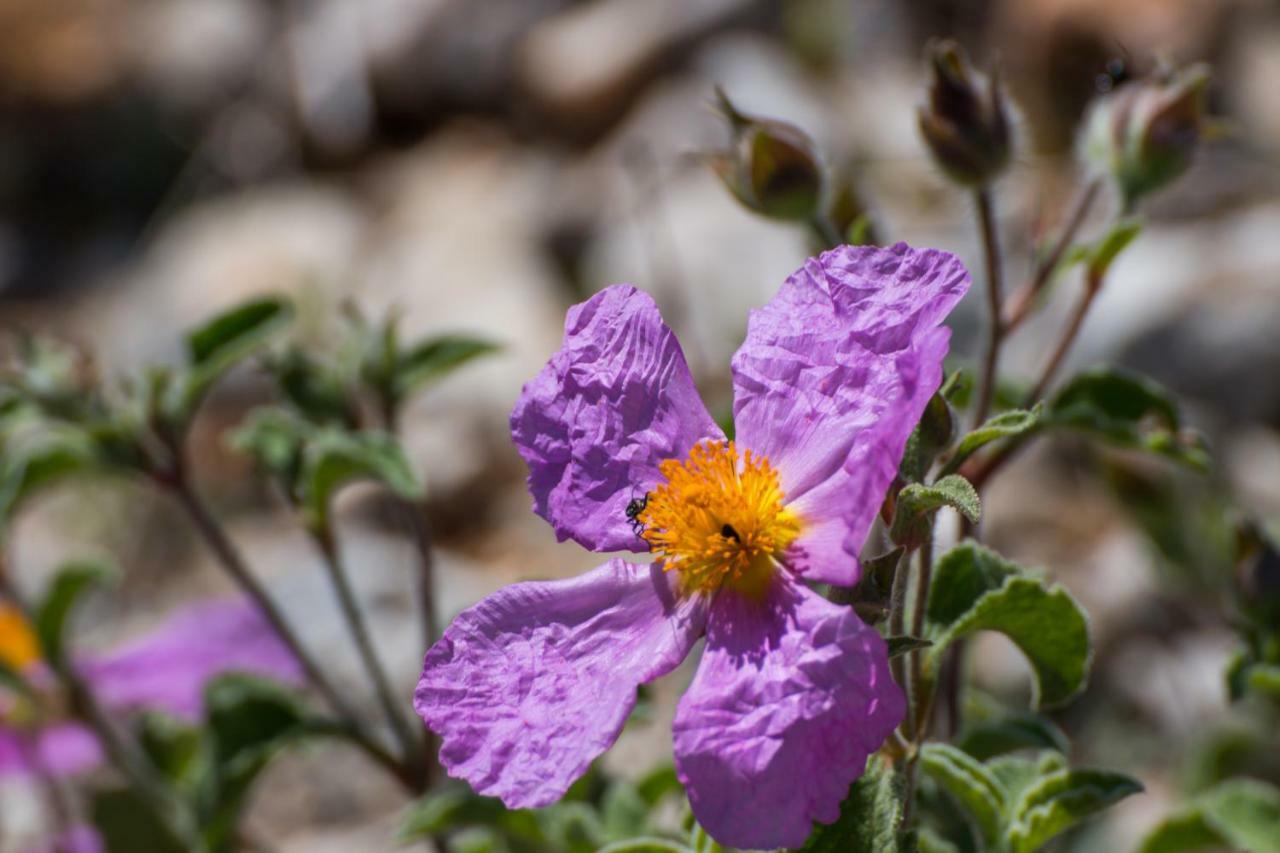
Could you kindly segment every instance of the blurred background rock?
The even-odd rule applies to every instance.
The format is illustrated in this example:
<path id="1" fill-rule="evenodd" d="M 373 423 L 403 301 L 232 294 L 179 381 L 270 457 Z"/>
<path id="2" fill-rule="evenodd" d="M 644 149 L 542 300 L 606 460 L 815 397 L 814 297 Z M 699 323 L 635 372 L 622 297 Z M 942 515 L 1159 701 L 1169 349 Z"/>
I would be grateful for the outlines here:
<path id="1" fill-rule="evenodd" d="M 441 552 L 444 617 L 514 578 L 572 574 L 597 562 L 532 517 L 505 418 L 520 388 L 558 344 L 564 308 L 610 282 L 630 281 L 654 292 L 682 339 L 709 400 L 729 405 L 728 363 L 751 308 L 762 304 L 808 253 L 805 235 L 746 214 L 693 154 L 722 144 L 724 131 L 708 107 L 717 83 L 746 111 L 789 120 L 813 133 L 830 163 L 850 164 L 885 236 L 948 249 L 979 266 L 968 199 L 935 173 L 915 130 L 927 37 L 957 35 L 983 65 L 997 59 L 1020 110 L 1021 157 L 999 187 L 1011 281 L 1022 276 L 1036 232 L 1049 227 L 1074 188 L 1073 134 L 1111 59 L 1143 72 L 1160 58 L 1213 63 L 1212 107 L 1231 131 L 1205 148 L 1188 177 L 1151 201 L 1149 229 L 1123 258 L 1087 325 L 1074 363 L 1114 360 L 1151 373 L 1185 398 L 1219 454 L 1217 479 L 1185 486 L 1199 494 L 1234 490 L 1247 509 L 1273 519 L 1280 510 L 1280 7 L 1262 0 L 785 0 L 0 0 L 0 325 L 54 331 L 96 353 L 107 376 L 178 356 L 182 329 L 254 293 L 287 291 L 305 307 L 299 333 L 323 340 L 326 318 L 349 298 L 371 315 L 400 310 L 406 329 L 480 332 L 505 347 L 414 402 L 404 424 L 410 451 L 426 479 Z M 1080 753 L 1143 777 L 1149 792 L 1116 808 L 1096 849 L 1125 849 L 1174 794 L 1190 743 L 1228 716 L 1221 674 L 1233 643 L 1228 628 L 1196 602 L 1201 590 L 1226 584 L 1209 529 L 1179 557 L 1118 510 L 1115 482 L 1065 444 L 1024 457 L 989 494 L 990 539 L 1015 559 L 1050 566 L 1091 611 L 1099 652 L 1092 691 L 1062 718 Z M 19 528 L 13 563 L 33 579 L 69 554 L 105 550 L 127 568 L 123 588 L 84 625 L 88 640 L 135 632 L 174 602 L 225 589 L 204 551 L 168 507 L 127 486 L 105 485 L 45 499 Z M 198 475 L 260 571 L 356 689 L 357 671 L 309 544 L 220 435 L 266 392 L 251 370 L 235 375 L 203 411 Z M 328 749 L 279 762 L 261 789 L 249 828 L 281 850 L 382 849 L 403 800 L 354 756 Z M 342 524 L 358 583 L 407 702 L 422 654 L 412 625 L 412 557 L 392 521 L 356 495 Z M 1065 282 L 1047 312 L 1011 342 L 1005 364 L 1031 375 L 1071 296 Z M 994 640 L 974 658 L 983 679 L 996 691 L 1023 684 L 1022 663 Z M 665 752 L 623 742 L 609 760 L 628 773 Z M 975 347 L 976 303 L 956 315 L 956 350 L 967 357 Z M 649 745 L 668 737 L 658 724 L 627 735 Z M 668 708 L 685 674 L 658 692 Z"/>

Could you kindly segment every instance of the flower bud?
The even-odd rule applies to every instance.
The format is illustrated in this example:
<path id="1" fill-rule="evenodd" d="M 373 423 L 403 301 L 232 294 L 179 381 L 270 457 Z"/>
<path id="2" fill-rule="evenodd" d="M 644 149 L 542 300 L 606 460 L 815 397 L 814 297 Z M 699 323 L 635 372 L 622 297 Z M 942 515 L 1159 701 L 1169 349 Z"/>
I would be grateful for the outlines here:
<path id="1" fill-rule="evenodd" d="M 731 142 L 728 150 L 713 153 L 710 158 L 712 168 L 735 197 L 750 210 L 772 218 L 794 221 L 808 221 L 816 214 L 823 192 L 823 170 L 812 139 L 798 127 L 781 121 L 747 116 L 738 111 L 721 90 L 716 90 L 719 106 L 730 126 Z"/>
<path id="2" fill-rule="evenodd" d="M 926 50 L 930 76 L 927 102 L 918 109 L 919 126 L 925 141 L 938 164 L 949 177 L 963 185 L 982 186 L 994 180 L 1009 164 L 1011 153 L 1011 128 L 1002 86 L 994 74 L 989 80 L 973 70 L 959 45 L 949 40 L 931 41 Z"/>
<path id="3" fill-rule="evenodd" d="M 1280 553 L 1271 539 L 1251 523 L 1238 532 L 1237 596 L 1244 615 L 1259 626 L 1266 626 L 1273 630 L 1280 628 Z"/>
<path id="4" fill-rule="evenodd" d="M 1205 115 L 1205 91 L 1210 78 L 1208 66 L 1197 65 L 1178 71 L 1162 71 L 1150 77 L 1126 83 L 1098 101 L 1092 111 L 1087 126 L 1086 154 L 1097 166 L 1112 175 L 1128 208 L 1143 196 L 1166 185 L 1186 171 L 1207 125 Z"/>

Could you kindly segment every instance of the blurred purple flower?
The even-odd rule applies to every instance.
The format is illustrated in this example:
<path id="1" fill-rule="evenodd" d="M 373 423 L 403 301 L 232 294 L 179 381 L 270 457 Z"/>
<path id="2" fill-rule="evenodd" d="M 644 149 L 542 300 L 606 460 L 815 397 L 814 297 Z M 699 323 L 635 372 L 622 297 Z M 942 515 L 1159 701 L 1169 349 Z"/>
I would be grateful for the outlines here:
<path id="1" fill-rule="evenodd" d="M 98 655 L 81 655 L 76 667 L 104 708 L 111 711 L 160 710 L 191 721 L 201 715 L 203 684 L 217 674 L 233 671 L 259 673 L 294 683 L 302 681 L 298 663 L 253 606 L 242 600 L 226 600 L 199 603 L 181 610 L 154 631 L 120 647 Z M 0 775 L 28 775 L 36 770 L 58 776 L 75 775 L 100 765 L 103 757 L 97 738 L 77 722 L 43 720 L 42 709 L 19 697 L 0 694 Z M 38 689 L 52 680 L 38 661 L 29 661 L 25 667 Z"/>
<path id="2" fill-rule="evenodd" d="M 852 586 L 861 574 L 856 557 L 896 473 L 906 440 L 940 381 L 950 332 L 939 324 L 968 288 L 969 275 L 953 255 L 899 245 L 886 249 L 842 246 L 805 263 L 766 307 L 751 313 L 746 341 L 733 359 L 735 442 L 727 441 L 699 398 L 678 343 L 649 296 L 629 286 L 612 286 L 568 312 L 563 347 L 524 391 L 511 417 L 514 440 L 527 463 L 535 508 L 557 531 L 593 550 L 653 551 L 652 567 L 615 559 L 576 579 L 509 586 L 461 614 L 427 654 L 414 705 L 442 741 L 441 761 L 451 774 L 514 808 L 543 806 L 557 799 L 617 737 L 635 702 L 636 687 L 674 669 L 704 634 L 707 648 L 672 726 L 677 769 L 699 823 L 722 844 L 750 848 L 798 846 L 817 822 L 833 822 L 851 783 L 904 715 L 904 697 L 890 676 L 884 640 L 852 612 L 811 592 L 805 581 Z"/>

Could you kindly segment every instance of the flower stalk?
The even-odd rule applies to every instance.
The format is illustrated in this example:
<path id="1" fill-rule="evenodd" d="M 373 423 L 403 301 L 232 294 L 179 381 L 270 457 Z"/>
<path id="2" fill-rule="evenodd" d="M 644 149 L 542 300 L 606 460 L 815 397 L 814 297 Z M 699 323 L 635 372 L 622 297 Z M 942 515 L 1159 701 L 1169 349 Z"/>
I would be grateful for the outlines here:
<path id="1" fill-rule="evenodd" d="M 412 779 L 415 786 L 423 786 L 423 764 L 420 752 L 421 746 L 398 710 L 397 698 L 373 644 L 367 623 L 357 601 L 339 554 L 333 531 L 327 525 L 319 530 L 309 528 L 309 532 L 321 553 L 328 578 L 337 598 L 350 634 L 355 643 L 362 665 L 369 677 L 388 723 L 403 752 L 405 769 Z"/>
<path id="2" fill-rule="evenodd" d="M 410 790 L 417 791 L 420 787 L 412 772 L 389 752 L 365 729 L 353 707 L 347 702 L 306 647 L 265 588 L 251 572 L 243 556 L 193 487 L 179 453 L 172 454 L 175 462 L 168 476 L 152 475 L 176 499 L 201 537 L 230 577 L 257 607 L 300 664 L 308 682 L 332 708 L 341 721 L 341 733 L 364 751 L 368 756 L 394 776 Z"/>

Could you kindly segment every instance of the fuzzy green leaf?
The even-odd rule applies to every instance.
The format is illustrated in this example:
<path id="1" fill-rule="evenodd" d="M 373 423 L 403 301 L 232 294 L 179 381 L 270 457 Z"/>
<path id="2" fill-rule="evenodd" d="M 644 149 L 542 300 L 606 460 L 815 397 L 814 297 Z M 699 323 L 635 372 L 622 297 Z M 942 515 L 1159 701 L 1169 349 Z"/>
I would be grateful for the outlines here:
<path id="1" fill-rule="evenodd" d="M 1050 401 L 1044 412 L 1044 421 L 1051 426 L 1078 430 L 1094 435 L 1121 446 L 1148 451 L 1201 470 L 1208 468 L 1209 460 L 1201 439 L 1183 429 L 1178 407 L 1162 386 L 1146 378 L 1113 369 L 1099 368 L 1080 373 L 1071 379 Z"/>
<path id="2" fill-rule="evenodd" d="M 330 503 L 338 490 L 353 481 L 370 480 L 380 482 L 397 495 L 408 500 L 421 499 L 423 490 L 398 442 L 388 434 L 377 432 L 350 433 L 335 429 L 322 431 L 308 442 L 304 452 L 298 486 L 299 495 L 308 524 L 318 528 L 327 524 Z"/>
<path id="3" fill-rule="evenodd" d="M 34 626 L 44 656 L 50 662 L 56 664 L 64 660 L 66 623 L 73 610 L 87 592 L 109 580 L 114 574 L 110 568 L 100 563 L 88 561 L 73 561 L 62 566 L 46 589 L 43 597 L 36 607 L 34 618 Z"/>
<path id="4" fill-rule="evenodd" d="M 1000 836 L 1002 817 L 1005 807 L 1005 792 L 996 778 L 978 761 L 961 750 L 943 743 L 928 743 L 920 751 L 920 767 L 962 805 L 988 844 L 995 844 Z"/>
<path id="5" fill-rule="evenodd" d="M 997 440 L 1016 437 L 1029 433 L 1040 426 L 1043 409 L 1041 404 L 1030 410 L 1014 409 L 999 413 L 961 438 L 955 450 L 942 469 L 946 473 L 955 472 L 974 453 L 983 447 Z"/>
<path id="6" fill-rule="evenodd" d="M 918 649 L 926 648 L 932 645 L 931 641 L 922 638 L 906 635 L 886 637 L 886 643 L 888 650 L 888 655 L 891 659 Z"/>
<path id="7" fill-rule="evenodd" d="M 280 749 L 311 731 L 310 721 L 298 698 L 283 686 L 264 678 L 240 673 L 228 673 L 214 678 L 205 686 L 204 699 L 214 772 L 214 805 L 204 825 L 205 835 L 212 849 L 222 849 L 231 843 L 240 813 L 258 776 Z"/>
<path id="8" fill-rule="evenodd" d="M 1021 650 L 1033 667 L 1036 706 L 1058 706 L 1075 696 L 1085 685 L 1091 653 L 1086 615 L 1067 590 L 1029 575 L 1020 567 L 975 542 L 963 542 L 938 559 L 931 585 L 926 621 L 927 635 L 935 642 L 926 659 L 935 672 L 944 651 L 954 640 L 981 630 L 993 630 L 1007 635 Z"/>
<path id="9" fill-rule="evenodd" d="M 77 428 L 51 425 L 26 441 L 9 443 L 4 448 L 4 455 L 0 459 L 0 527 L 9 521 L 20 505 L 36 492 L 62 477 L 93 469 L 99 462 L 96 444 L 88 434 Z"/>
<path id="10" fill-rule="evenodd" d="M 182 423 L 188 418 L 212 385 L 229 369 L 264 345 L 272 335 L 290 321 L 293 311 L 291 304 L 282 298 L 267 297 L 249 301 L 224 312 L 188 334 L 187 343 L 189 367 L 176 389 L 177 396 L 171 401 L 169 415 Z"/>
<path id="11" fill-rule="evenodd" d="M 186 853 L 191 847 L 180 840 L 162 817 L 158 816 L 149 802 L 127 787 L 115 788 L 105 788 L 94 791 L 90 809 L 92 821 L 108 853 L 137 853 L 142 850 L 151 853 Z"/>
<path id="12" fill-rule="evenodd" d="M 1024 790 L 1012 809 L 1006 833 L 1006 840 L 1011 853 L 1034 853 L 1050 840 L 1088 817 L 1109 807 L 1120 800 L 1143 790 L 1142 785 L 1131 777 L 1109 771 L 1082 769 L 1064 769 L 1041 778 Z"/>
<path id="13" fill-rule="evenodd" d="M 1195 798 L 1191 807 L 1165 819 L 1144 841 L 1138 853 L 1188 853 L 1208 847 L 1227 846 L 1256 853 L 1273 853 L 1280 850 L 1280 788 L 1258 780 L 1241 778 L 1226 781 Z"/>
<path id="14" fill-rule="evenodd" d="M 902 826 L 905 791 L 904 782 L 891 766 L 877 756 L 872 756 L 863 775 L 854 782 L 841 808 L 839 818 L 831 825 L 817 825 L 800 853 L 907 853 L 914 848 Z"/>
<path id="15" fill-rule="evenodd" d="M 1118 220 L 1107 233 L 1090 247 L 1087 254 L 1087 266 L 1091 277 L 1096 280 L 1104 276 L 1117 256 L 1138 237 L 1142 229 L 1142 222 L 1134 216 Z"/>
<path id="16" fill-rule="evenodd" d="M 897 544 L 905 546 L 917 545 L 927 535 L 933 513 L 944 507 L 951 507 L 976 524 L 981 515 L 981 501 L 975 489 L 965 478 L 955 473 L 942 478 L 932 484 L 911 483 L 899 492 L 889 537 Z"/>
<path id="17" fill-rule="evenodd" d="M 464 364 L 481 356 L 496 352 L 501 348 L 488 340 L 459 335 L 441 335 L 423 340 L 402 353 L 398 360 L 394 382 L 395 393 L 400 397 L 407 395 L 423 385 L 440 378 Z"/>
<path id="18" fill-rule="evenodd" d="M 957 746 L 979 760 L 984 761 L 995 756 L 1024 749 L 1050 749 L 1065 754 L 1069 747 L 1065 734 L 1047 718 L 1035 713 L 1008 713 L 996 719 L 984 721 L 968 726 L 960 736 Z"/>

